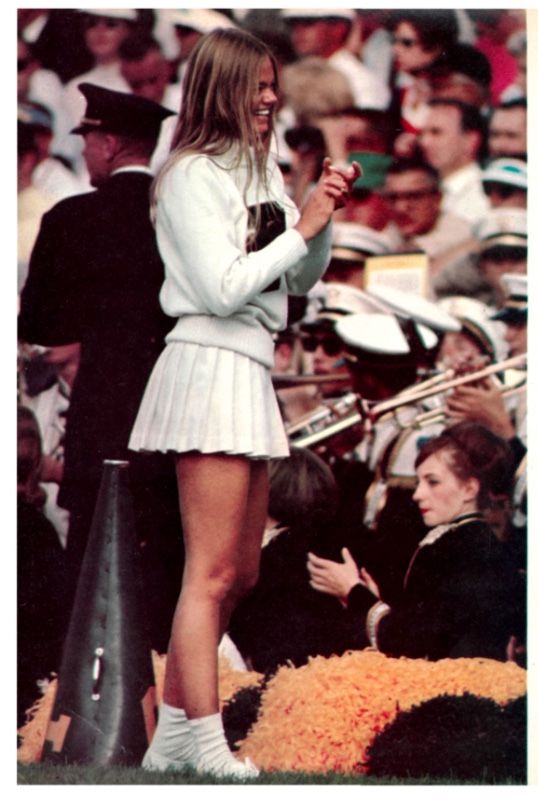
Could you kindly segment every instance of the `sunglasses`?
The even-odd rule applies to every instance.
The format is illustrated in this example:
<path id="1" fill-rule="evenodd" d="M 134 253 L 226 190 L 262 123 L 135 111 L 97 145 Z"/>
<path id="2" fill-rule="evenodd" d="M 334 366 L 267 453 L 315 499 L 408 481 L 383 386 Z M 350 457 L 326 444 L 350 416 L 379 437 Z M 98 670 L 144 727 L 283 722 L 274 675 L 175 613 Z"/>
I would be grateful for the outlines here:
<path id="1" fill-rule="evenodd" d="M 386 192 L 382 195 L 389 203 L 394 204 L 399 200 L 403 200 L 411 202 L 416 202 L 437 193 L 437 190 L 430 188 L 432 189 L 419 190 L 404 192 Z"/>
<path id="2" fill-rule="evenodd" d="M 404 37 L 392 36 L 392 43 L 402 45 L 403 47 L 410 48 L 418 44 L 418 39 L 414 39 L 409 37 Z"/>
<path id="3" fill-rule="evenodd" d="M 305 351 L 311 353 L 315 352 L 318 347 L 321 347 L 327 356 L 335 356 L 341 353 L 343 349 L 342 344 L 338 338 L 334 337 L 321 337 L 309 336 L 302 338 L 302 346 Z"/>

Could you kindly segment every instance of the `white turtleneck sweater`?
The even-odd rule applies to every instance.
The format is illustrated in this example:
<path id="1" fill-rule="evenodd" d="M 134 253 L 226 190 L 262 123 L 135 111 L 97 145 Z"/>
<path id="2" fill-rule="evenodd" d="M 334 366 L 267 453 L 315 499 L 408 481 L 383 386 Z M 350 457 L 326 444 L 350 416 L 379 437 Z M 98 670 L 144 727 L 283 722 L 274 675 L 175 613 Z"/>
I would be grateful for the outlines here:
<path id="1" fill-rule="evenodd" d="M 330 226 L 307 243 L 293 226 L 299 218 L 299 212 L 285 192 L 283 179 L 275 160 L 271 158 L 268 167 L 268 192 L 255 176 L 244 196 L 247 174 L 245 161 L 235 167 L 233 151 L 223 156 L 189 155 L 180 159 L 163 177 L 156 213 L 156 232 L 159 249 L 165 265 L 165 281 L 159 295 L 164 312 L 178 319 L 166 342 L 181 341 L 221 347 L 246 355 L 270 367 L 273 363 L 273 333 L 285 327 L 287 322 L 287 294 L 306 294 L 322 275 L 330 259 Z M 266 246 L 255 252 L 247 252 L 248 207 L 269 201 L 276 203 L 285 214 L 287 229 Z"/>

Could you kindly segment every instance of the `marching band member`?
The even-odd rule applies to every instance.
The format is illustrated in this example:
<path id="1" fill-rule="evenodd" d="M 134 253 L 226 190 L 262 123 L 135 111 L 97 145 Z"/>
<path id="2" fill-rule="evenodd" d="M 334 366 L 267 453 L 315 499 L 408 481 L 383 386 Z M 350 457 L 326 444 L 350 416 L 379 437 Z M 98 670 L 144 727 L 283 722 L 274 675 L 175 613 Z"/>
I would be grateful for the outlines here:
<path id="1" fill-rule="evenodd" d="M 429 530 L 420 540 L 407 565 L 400 595 L 390 601 L 370 571 L 356 564 L 349 551 L 343 550 L 344 563 L 333 562 L 310 553 L 307 562 L 312 586 L 320 591 L 338 597 L 360 624 L 364 622 L 372 647 L 390 655 L 435 660 L 444 658 L 477 657 L 507 660 L 511 636 L 520 622 L 522 595 L 511 566 L 506 560 L 504 549 L 487 522 L 487 510 L 509 496 L 513 474 L 513 465 L 509 446 L 488 429 L 475 423 L 459 423 L 426 443 L 416 458 L 417 485 L 412 497 Z"/>

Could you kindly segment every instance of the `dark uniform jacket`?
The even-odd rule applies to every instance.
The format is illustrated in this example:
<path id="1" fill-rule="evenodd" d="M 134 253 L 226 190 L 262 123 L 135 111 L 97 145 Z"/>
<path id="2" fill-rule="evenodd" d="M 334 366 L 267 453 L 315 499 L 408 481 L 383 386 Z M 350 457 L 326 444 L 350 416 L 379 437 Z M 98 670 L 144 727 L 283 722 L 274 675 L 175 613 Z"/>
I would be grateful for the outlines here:
<path id="1" fill-rule="evenodd" d="M 19 339 L 48 346 L 81 342 L 81 360 L 69 407 L 65 445 L 65 467 L 60 502 L 70 509 L 73 503 L 72 485 L 86 479 L 98 480 L 103 458 L 124 458 L 129 435 L 149 373 L 164 344 L 164 336 L 173 323 L 161 310 L 158 300 L 159 291 L 164 279 L 164 270 L 156 245 L 155 235 L 149 216 L 149 192 L 151 175 L 134 171 L 115 174 L 97 191 L 66 199 L 44 215 L 39 235 L 31 257 L 28 280 L 22 292 L 19 322 Z"/>
<path id="2" fill-rule="evenodd" d="M 450 657 L 480 657 L 504 660 L 509 637 L 514 631 L 522 605 L 515 573 L 506 557 L 505 548 L 482 519 L 471 519 L 454 526 L 434 542 L 418 548 L 409 565 L 400 599 L 380 621 L 377 630 L 377 641 L 380 650 L 390 655 L 426 658 L 433 660 Z M 350 594 L 348 609 L 363 621 L 365 603 L 371 605 L 371 594 L 361 586 L 355 586 Z"/>
<path id="3" fill-rule="evenodd" d="M 74 580 L 81 564 L 97 497 L 104 459 L 128 459 L 140 538 L 151 540 L 144 556 L 150 562 L 148 595 L 156 605 L 155 615 L 165 642 L 179 587 L 182 553 L 176 481 L 173 462 L 169 456 L 135 454 L 127 450 L 128 439 L 148 377 L 174 322 L 160 309 L 159 292 L 165 275 L 149 213 L 149 194 L 152 177 L 146 172 L 131 170 L 115 174 L 97 191 L 65 199 L 44 215 L 31 259 L 27 281 L 22 293 L 19 321 L 19 340 L 50 346 L 81 342 L 81 359 L 68 410 L 64 448 L 64 474 L 58 502 L 71 512 L 67 550 L 68 564 Z M 167 584 L 169 599 L 163 602 Z"/>

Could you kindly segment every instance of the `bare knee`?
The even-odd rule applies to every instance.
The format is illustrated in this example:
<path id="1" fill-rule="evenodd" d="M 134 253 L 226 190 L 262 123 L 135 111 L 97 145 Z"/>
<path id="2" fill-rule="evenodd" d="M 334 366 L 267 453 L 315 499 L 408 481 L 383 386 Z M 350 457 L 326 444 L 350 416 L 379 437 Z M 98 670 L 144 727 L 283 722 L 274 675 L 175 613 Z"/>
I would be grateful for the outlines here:
<path id="1" fill-rule="evenodd" d="M 223 603 L 231 596 L 235 595 L 238 582 L 238 569 L 233 565 L 226 564 L 219 565 L 205 572 L 201 571 L 194 573 L 187 571 L 183 583 L 182 592 L 188 593 L 192 597 L 203 600 L 207 600 L 214 604 L 219 605 Z"/>

